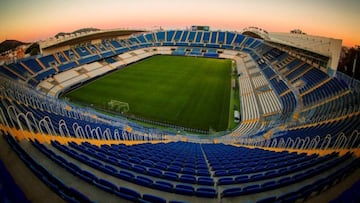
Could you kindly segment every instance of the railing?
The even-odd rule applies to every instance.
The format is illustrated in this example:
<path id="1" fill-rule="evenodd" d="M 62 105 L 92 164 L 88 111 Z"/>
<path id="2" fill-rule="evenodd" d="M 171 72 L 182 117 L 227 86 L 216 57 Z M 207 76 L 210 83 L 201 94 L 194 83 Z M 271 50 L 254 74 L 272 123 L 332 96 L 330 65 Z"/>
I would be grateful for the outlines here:
<path id="1" fill-rule="evenodd" d="M 297 138 L 286 137 L 288 138 L 281 137 L 269 139 L 267 140 L 263 138 L 242 139 L 240 138 L 233 142 L 238 144 L 259 147 L 281 148 L 286 149 L 311 150 L 317 149 L 324 150 L 332 149 L 335 150 L 360 148 L 360 134 L 357 129 L 348 136 L 343 133 L 338 134 L 333 136 L 330 134 L 328 134 L 321 140 L 320 136 L 317 135 L 313 137 L 308 136 L 304 138 L 296 137 Z"/>
<path id="2" fill-rule="evenodd" d="M 347 83 L 348 86 L 354 91 L 358 93 L 360 93 L 360 81 L 345 74 L 341 72 L 337 71 L 336 72 L 334 76 L 335 77 Z"/>
<path id="3" fill-rule="evenodd" d="M 67 125 L 66 121 L 62 119 L 57 123 L 51 120 L 50 116 L 45 116 L 39 120 L 35 119 L 33 113 L 29 111 L 25 113 L 19 112 L 15 106 L 10 105 L 6 108 L 6 112 L 3 111 L 3 108 L 0 108 L 0 124 L 2 124 L 4 131 L 9 131 L 9 133 L 15 135 L 14 130 L 17 129 L 22 133 L 21 138 L 25 138 L 25 132 L 29 132 L 32 137 L 35 138 L 37 134 L 44 135 L 68 137 L 72 137 L 82 139 L 111 140 L 141 141 L 163 140 L 165 136 L 162 132 L 158 133 L 154 131 L 143 132 L 137 131 L 128 132 L 122 129 L 117 128 L 113 129 L 113 131 L 108 128 L 104 130 L 98 126 L 92 127 L 88 124 L 84 126 L 80 125 L 76 122 L 71 123 L 71 125 Z M 68 126 L 71 126 L 73 134 L 70 133 Z M 55 129 L 58 129 L 58 133 L 57 133 Z M 5 112 L 7 115 L 6 117 Z"/>
<path id="4" fill-rule="evenodd" d="M 146 134 L 142 132 L 129 132 L 119 129 L 115 129 L 112 131 L 108 128 L 102 130 L 99 126 L 95 127 L 92 127 L 88 124 L 84 126 L 79 125 L 77 122 L 72 123 L 73 136 L 69 131 L 68 126 L 65 120 L 61 120 L 57 123 L 54 123 L 48 115 L 39 120 L 36 120 L 32 112 L 20 112 L 13 106 L 11 105 L 7 107 L 7 118 L 2 108 L 0 108 L 0 123 L 7 127 L 11 134 L 13 129 L 17 127 L 23 134 L 26 130 L 33 136 L 37 133 L 54 136 L 70 137 L 70 136 L 81 139 L 112 140 L 143 141 L 162 140 L 165 138 L 164 134 L 150 133 Z M 251 138 L 241 138 L 243 137 L 230 138 L 229 136 L 219 137 L 218 140 L 224 143 L 234 143 L 256 147 L 264 147 L 290 149 L 307 150 L 311 150 L 318 149 L 323 150 L 334 149 L 347 149 L 360 148 L 360 133 L 356 130 L 354 130 L 349 137 L 343 133 L 333 136 L 329 134 L 322 139 L 318 135 L 313 137 L 308 136 L 304 138 L 279 137 L 270 139 L 264 139 L 263 137 Z M 213 142 L 213 138 L 207 138 L 203 139 L 196 136 L 180 136 L 179 139 L 187 137 L 188 141 L 202 143 L 209 143 Z M 57 127 L 59 133 L 56 133 L 55 127 Z"/>

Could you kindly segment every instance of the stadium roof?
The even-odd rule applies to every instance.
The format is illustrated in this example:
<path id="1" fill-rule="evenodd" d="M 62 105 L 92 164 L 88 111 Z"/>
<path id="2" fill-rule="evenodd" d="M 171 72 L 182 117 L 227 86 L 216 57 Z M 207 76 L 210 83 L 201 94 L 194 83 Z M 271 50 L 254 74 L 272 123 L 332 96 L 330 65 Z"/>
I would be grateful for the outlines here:
<path id="1" fill-rule="evenodd" d="M 303 34 L 285 33 L 273 32 L 268 34 L 269 41 L 293 47 L 315 53 L 324 56 L 328 57 L 329 59 L 327 66 L 336 71 L 338 65 L 342 44 L 342 39 L 337 39 L 325 37 Z"/>
<path id="2" fill-rule="evenodd" d="M 41 51 L 42 50 L 47 50 L 55 48 L 60 47 L 88 42 L 92 40 L 102 39 L 113 38 L 121 36 L 127 36 L 135 33 L 142 32 L 144 31 L 140 30 L 130 30 L 117 29 L 113 30 L 104 30 L 89 32 L 84 33 L 67 35 L 68 36 L 56 38 L 51 38 L 45 41 L 40 42 Z"/>

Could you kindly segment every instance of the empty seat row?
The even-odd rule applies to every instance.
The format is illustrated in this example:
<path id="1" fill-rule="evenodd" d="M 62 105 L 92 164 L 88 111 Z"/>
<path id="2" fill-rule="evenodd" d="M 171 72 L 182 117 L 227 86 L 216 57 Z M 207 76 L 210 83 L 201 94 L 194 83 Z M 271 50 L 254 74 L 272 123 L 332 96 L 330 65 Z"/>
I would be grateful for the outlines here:
<path id="1" fill-rule="evenodd" d="M 29 155 L 27 153 L 17 142 L 11 135 L 4 135 L 9 144 L 19 157 L 34 174 L 42 181 L 52 190 L 65 200 L 71 202 L 92 202 L 90 199 L 76 189 L 66 185 L 58 178 L 51 174 L 52 173 L 38 163 Z"/>
<path id="2" fill-rule="evenodd" d="M 136 184 L 142 184 L 141 180 L 135 178 L 136 174 L 142 174 L 171 181 L 181 182 L 191 184 L 205 185 L 212 186 L 214 185 L 214 181 L 209 177 L 203 177 L 201 176 L 197 177 L 193 175 L 185 174 L 181 175 L 175 172 L 167 171 L 164 172 L 158 169 L 154 168 L 147 168 L 141 165 L 137 164 L 138 165 L 133 165 L 125 161 L 117 161 L 113 159 L 113 161 L 108 163 L 114 164 L 113 166 L 105 163 L 100 162 L 98 159 L 93 159 L 83 154 L 78 153 L 74 150 L 68 149 L 66 147 L 55 142 L 52 142 L 54 146 L 63 152 L 88 165 L 92 167 L 114 176 L 124 179 L 128 181 L 135 181 Z M 144 177 L 146 180 L 150 185 L 150 178 Z M 123 169 L 124 170 L 118 170 L 116 167 Z"/>
<path id="3" fill-rule="evenodd" d="M 82 169 L 77 165 L 71 162 L 70 162 L 48 149 L 37 141 L 32 143 L 40 150 L 63 167 L 73 174 L 90 183 L 108 192 L 113 193 L 119 196 L 128 200 L 135 201 L 142 196 L 140 193 L 136 192 L 131 189 L 121 186 L 120 187 L 109 181 L 96 176 L 95 174 L 88 171 Z M 193 186 L 181 184 L 174 185 L 170 182 L 164 181 L 153 181 L 152 179 L 142 176 L 138 175 L 136 176 L 132 174 L 125 171 L 121 171 L 113 175 L 123 180 L 131 182 L 141 186 L 152 188 L 166 192 L 171 192 L 183 195 L 203 197 L 209 198 L 213 198 L 217 197 L 217 193 L 215 189 L 211 187 L 197 187 L 196 190 Z M 92 167 L 96 167 L 93 164 Z M 111 168 L 109 166 L 109 171 Z"/>

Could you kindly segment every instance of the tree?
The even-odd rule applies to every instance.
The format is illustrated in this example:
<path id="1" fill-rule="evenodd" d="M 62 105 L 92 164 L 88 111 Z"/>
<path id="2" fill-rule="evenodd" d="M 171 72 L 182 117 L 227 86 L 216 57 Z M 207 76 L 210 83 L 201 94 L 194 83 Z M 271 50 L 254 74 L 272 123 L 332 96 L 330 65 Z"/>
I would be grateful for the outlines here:
<path id="1" fill-rule="evenodd" d="M 338 71 L 342 72 L 346 74 L 359 80 L 360 80 L 360 47 L 355 48 L 353 47 L 347 50 L 343 49 L 344 52 L 342 57 L 339 62 Z M 354 68 L 354 64 L 355 66 L 355 71 Z"/>
<path id="2" fill-rule="evenodd" d="M 34 43 L 28 47 L 25 52 L 25 54 L 30 54 L 32 56 L 39 54 L 40 52 L 39 44 L 38 43 Z"/>

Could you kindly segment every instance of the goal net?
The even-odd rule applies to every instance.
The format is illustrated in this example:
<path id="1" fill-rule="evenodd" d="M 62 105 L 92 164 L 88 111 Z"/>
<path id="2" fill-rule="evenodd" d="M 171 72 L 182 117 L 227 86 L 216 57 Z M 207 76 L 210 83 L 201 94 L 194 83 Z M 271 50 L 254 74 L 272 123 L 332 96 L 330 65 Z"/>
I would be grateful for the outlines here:
<path id="1" fill-rule="evenodd" d="M 108 106 L 109 110 L 118 112 L 123 113 L 124 113 L 128 112 L 130 108 L 129 109 L 129 104 L 125 102 L 123 102 L 116 100 L 111 100 L 108 102 Z"/>

